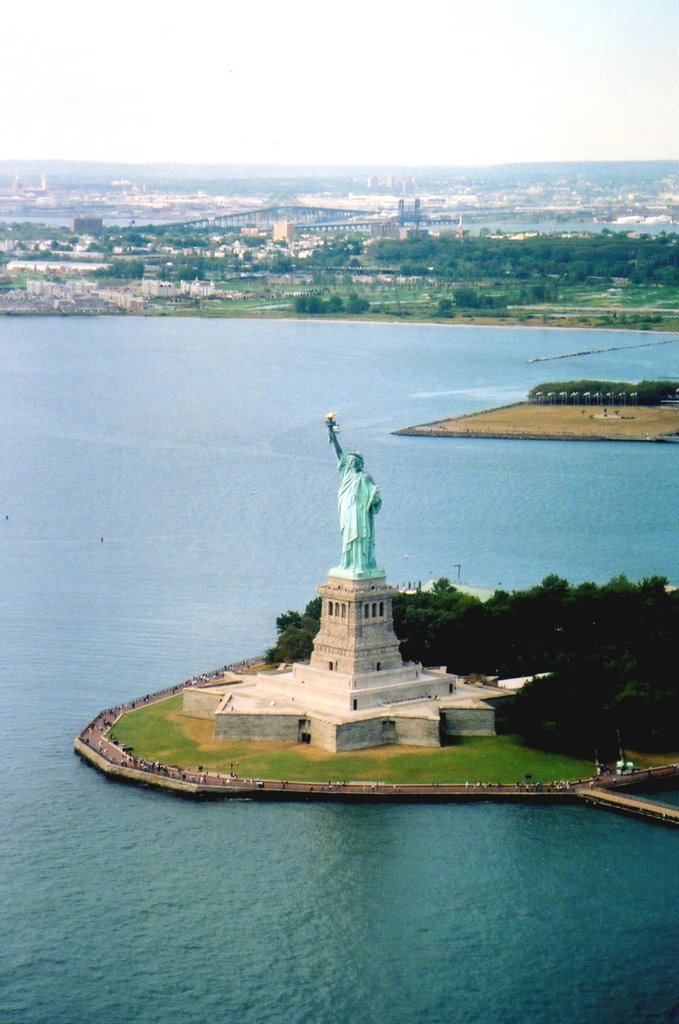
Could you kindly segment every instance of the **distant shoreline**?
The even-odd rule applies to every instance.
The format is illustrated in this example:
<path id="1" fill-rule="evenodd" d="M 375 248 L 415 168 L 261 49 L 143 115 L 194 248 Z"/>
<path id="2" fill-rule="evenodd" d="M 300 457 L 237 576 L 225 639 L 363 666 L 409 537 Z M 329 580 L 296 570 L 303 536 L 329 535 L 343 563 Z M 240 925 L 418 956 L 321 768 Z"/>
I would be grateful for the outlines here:
<path id="1" fill-rule="evenodd" d="M 26 317 L 91 318 L 125 318 L 231 320 L 263 320 L 270 321 L 385 325 L 385 326 L 457 328 L 494 328 L 542 331 L 588 331 L 606 333 L 661 335 L 679 335 L 679 321 L 673 316 L 669 322 L 654 324 L 626 324 L 604 325 L 595 322 L 600 317 L 583 315 L 581 320 L 570 314 L 563 315 L 570 322 L 557 324 L 552 321 L 525 320 L 517 317 L 504 317 L 464 316 L 444 318 L 429 317 L 425 318 L 392 316 L 385 314 L 354 315 L 350 317 L 332 316 L 294 315 L 290 309 L 284 311 L 247 309 L 231 311 L 227 309 L 212 310 L 208 307 L 201 309 L 147 309 L 137 312 L 118 309 L 72 312 L 34 308 L 0 309 L 0 318 L 22 319 Z M 582 353 L 569 353 L 546 357 L 538 357 L 533 361 L 543 361 L 592 354 L 597 350 Z"/>
<path id="2" fill-rule="evenodd" d="M 537 405 L 527 401 L 399 429 L 393 432 L 396 436 L 454 437 L 511 440 L 601 441 L 679 443 L 679 409 L 650 406 L 618 406 L 614 407 L 557 405 Z"/>

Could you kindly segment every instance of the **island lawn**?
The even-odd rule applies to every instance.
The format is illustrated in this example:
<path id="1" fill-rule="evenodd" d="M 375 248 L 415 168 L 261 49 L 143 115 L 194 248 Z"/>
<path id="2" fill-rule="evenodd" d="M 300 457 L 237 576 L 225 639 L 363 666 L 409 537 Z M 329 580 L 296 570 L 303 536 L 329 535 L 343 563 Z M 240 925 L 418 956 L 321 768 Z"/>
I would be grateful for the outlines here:
<path id="1" fill-rule="evenodd" d="M 664 437 L 679 435 L 679 409 L 647 406 L 550 405 L 540 405 L 527 402 L 407 428 L 397 432 L 401 434 L 432 436 L 459 436 L 573 440 L 622 440 L 635 441 L 658 440 Z"/>
<path id="2" fill-rule="evenodd" d="M 180 695 L 125 713 L 111 730 L 111 736 L 137 757 L 185 769 L 201 767 L 209 771 L 227 773 L 233 770 L 241 777 L 316 782 L 365 780 L 397 784 L 466 783 L 515 783 L 530 774 L 532 782 L 547 782 L 589 778 L 594 772 L 593 762 L 528 748 L 515 736 L 460 738 L 449 746 L 437 749 L 396 745 L 335 754 L 311 746 L 263 742 L 220 742 L 213 739 L 213 722 L 182 716 Z"/>

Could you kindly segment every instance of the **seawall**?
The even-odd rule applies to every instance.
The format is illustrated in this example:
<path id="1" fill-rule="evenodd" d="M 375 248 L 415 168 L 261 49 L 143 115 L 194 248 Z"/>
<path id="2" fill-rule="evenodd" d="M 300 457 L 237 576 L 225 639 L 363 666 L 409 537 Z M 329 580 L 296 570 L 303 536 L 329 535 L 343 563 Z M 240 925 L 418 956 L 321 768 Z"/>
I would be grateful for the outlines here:
<path id="1" fill-rule="evenodd" d="M 113 781 L 155 788 L 173 795 L 197 799 L 235 799 L 291 801 L 318 801 L 344 803 L 446 803 L 475 801 L 518 802 L 534 804 L 571 804 L 582 801 L 594 807 L 611 810 L 653 823 L 679 827 L 679 809 L 634 796 L 632 790 L 668 787 L 679 783 L 679 765 L 669 765 L 628 775 L 550 784 L 453 784 L 433 782 L 429 784 L 392 784 L 361 781 L 340 782 L 324 781 L 310 782 L 252 779 L 224 773 L 184 769 L 138 758 L 109 738 L 108 733 L 115 721 L 128 710 L 166 698 L 190 686 L 190 682 L 142 698 L 127 705 L 101 712 L 74 740 L 74 752 L 88 764 Z"/>

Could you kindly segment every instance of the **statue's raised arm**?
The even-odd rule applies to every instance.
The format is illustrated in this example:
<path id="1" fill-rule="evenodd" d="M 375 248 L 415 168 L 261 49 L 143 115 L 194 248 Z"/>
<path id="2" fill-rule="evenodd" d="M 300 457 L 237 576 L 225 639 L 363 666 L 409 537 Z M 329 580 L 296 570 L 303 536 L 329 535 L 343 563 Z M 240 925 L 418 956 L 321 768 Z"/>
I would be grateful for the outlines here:
<path id="1" fill-rule="evenodd" d="M 381 497 L 371 475 L 365 471 L 363 457 L 359 452 L 352 451 L 344 453 L 337 436 L 339 428 L 335 419 L 335 413 L 329 413 L 326 418 L 330 441 L 337 455 L 340 480 L 338 496 L 338 510 L 343 543 L 341 565 L 331 570 L 333 574 L 355 579 L 383 576 L 383 571 L 377 568 L 374 550 L 374 518 L 381 506 Z"/>
<path id="2" fill-rule="evenodd" d="M 338 440 L 337 433 L 339 429 L 335 419 L 336 413 L 334 412 L 329 412 L 326 417 L 326 422 L 329 433 L 329 442 L 333 445 L 339 461 L 342 458 L 343 452 Z"/>

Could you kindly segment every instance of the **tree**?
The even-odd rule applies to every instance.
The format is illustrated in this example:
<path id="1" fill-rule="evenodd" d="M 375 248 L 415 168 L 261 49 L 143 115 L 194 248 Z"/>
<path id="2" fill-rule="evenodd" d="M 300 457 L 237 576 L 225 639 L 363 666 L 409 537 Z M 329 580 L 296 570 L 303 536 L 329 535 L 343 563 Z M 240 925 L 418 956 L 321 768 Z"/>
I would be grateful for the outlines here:
<path id="1" fill-rule="evenodd" d="M 279 635 L 286 631 L 291 626 L 300 628 L 302 621 L 302 616 L 298 611 L 290 610 L 289 611 L 278 616 L 276 620 L 276 628 Z"/>
<path id="2" fill-rule="evenodd" d="M 280 662 L 290 662 L 303 661 L 309 658 L 313 648 L 313 638 L 307 630 L 300 626 L 290 625 L 279 635 L 276 645 L 266 653 L 266 660 L 271 663 Z"/>
<path id="3" fill-rule="evenodd" d="M 455 589 L 447 577 L 440 577 L 432 585 L 432 593 L 436 595 L 451 593 Z"/>
<path id="4" fill-rule="evenodd" d="M 355 292 L 350 292 L 346 301 L 346 308 L 348 313 L 355 315 L 369 311 L 370 307 L 370 302 L 366 299 L 360 296 Z"/>
<path id="5" fill-rule="evenodd" d="M 454 293 L 455 304 L 460 308 L 477 308 L 479 300 L 477 291 L 472 288 L 457 288 Z"/>
<path id="6" fill-rule="evenodd" d="M 145 269 L 145 263 L 141 260 L 115 260 L 104 267 L 93 272 L 95 277 L 104 279 L 109 278 L 119 280 L 138 280 L 143 277 Z"/>
<path id="7" fill-rule="evenodd" d="M 276 644 L 265 652 L 265 660 L 269 663 L 303 661 L 309 658 L 313 648 L 313 640 L 320 626 L 321 604 L 321 597 L 313 598 L 307 605 L 303 613 L 290 610 L 277 617 L 276 626 L 278 634 Z"/>

